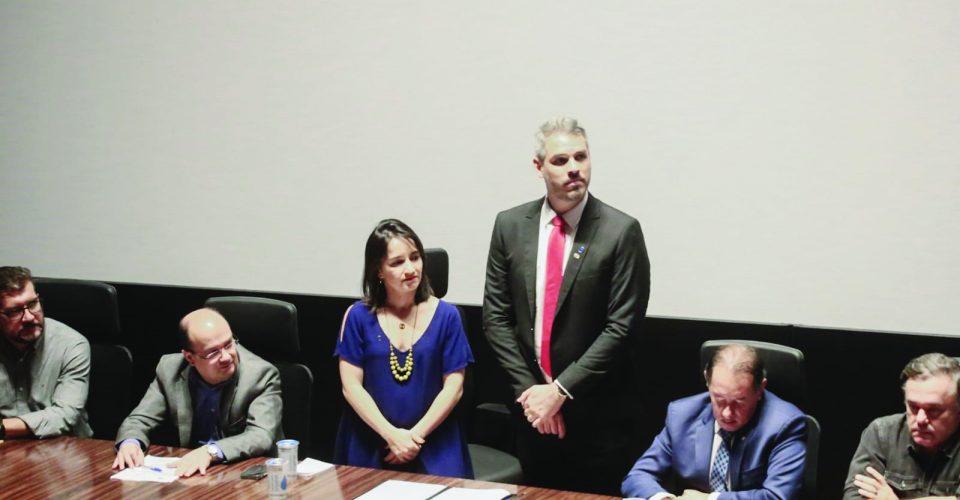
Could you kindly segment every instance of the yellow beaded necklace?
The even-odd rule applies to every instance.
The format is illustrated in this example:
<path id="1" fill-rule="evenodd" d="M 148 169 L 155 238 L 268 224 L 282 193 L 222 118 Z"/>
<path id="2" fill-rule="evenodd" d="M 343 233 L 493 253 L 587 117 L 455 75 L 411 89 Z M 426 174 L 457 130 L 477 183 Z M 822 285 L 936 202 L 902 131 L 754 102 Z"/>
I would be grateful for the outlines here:
<path id="1" fill-rule="evenodd" d="M 415 313 L 413 325 L 411 332 L 411 340 L 409 349 L 406 354 L 406 358 L 402 366 L 400 363 L 393 344 L 388 337 L 388 342 L 390 351 L 389 362 L 390 368 L 393 376 L 398 382 L 403 383 L 409 379 L 412 373 L 414 362 L 413 340 L 415 335 L 419 309 L 419 303 L 415 309 Z M 397 316 L 397 320 L 400 332 L 401 332 L 407 327 Z"/>

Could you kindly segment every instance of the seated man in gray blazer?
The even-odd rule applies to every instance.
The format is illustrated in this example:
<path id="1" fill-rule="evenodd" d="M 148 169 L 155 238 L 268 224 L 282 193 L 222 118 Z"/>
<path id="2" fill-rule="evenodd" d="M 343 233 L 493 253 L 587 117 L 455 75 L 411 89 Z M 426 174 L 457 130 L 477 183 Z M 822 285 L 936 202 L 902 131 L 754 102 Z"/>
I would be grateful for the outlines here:
<path id="1" fill-rule="evenodd" d="M 196 448 L 171 466 L 176 466 L 178 475 L 185 478 L 198 471 L 203 475 L 211 464 L 267 454 L 282 436 L 281 423 L 282 407 L 279 371 L 272 365 L 239 345 L 225 319 L 213 309 L 205 308 L 188 313 L 180 322 L 182 354 L 163 355 L 156 369 L 156 377 L 139 404 L 120 426 L 116 440 L 118 452 L 112 467 L 122 469 L 143 464 L 144 452 L 149 446 L 148 434 L 166 420 L 177 428 L 180 446 Z"/>

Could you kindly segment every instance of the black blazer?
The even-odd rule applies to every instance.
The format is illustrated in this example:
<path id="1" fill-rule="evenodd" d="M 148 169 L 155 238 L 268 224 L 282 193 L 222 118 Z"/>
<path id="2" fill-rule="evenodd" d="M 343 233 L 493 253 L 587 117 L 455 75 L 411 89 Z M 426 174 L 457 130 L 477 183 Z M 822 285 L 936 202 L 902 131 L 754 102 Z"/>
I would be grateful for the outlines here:
<path id="1" fill-rule="evenodd" d="M 563 277 L 552 334 L 551 358 L 556 378 L 575 398 L 564 405 L 564 415 L 568 420 L 578 413 L 596 412 L 605 400 L 620 400 L 631 395 L 626 388 L 635 385 L 626 354 L 633 349 L 628 336 L 635 334 L 646 312 L 650 286 L 649 261 L 641 228 L 637 220 L 590 196 L 585 206 Z M 537 364 L 534 341 L 536 266 L 540 213 L 544 198 L 498 213 L 489 249 L 483 309 L 485 335 L 506 372 L 516 397 L 532 385 L 546 383 Z"/>

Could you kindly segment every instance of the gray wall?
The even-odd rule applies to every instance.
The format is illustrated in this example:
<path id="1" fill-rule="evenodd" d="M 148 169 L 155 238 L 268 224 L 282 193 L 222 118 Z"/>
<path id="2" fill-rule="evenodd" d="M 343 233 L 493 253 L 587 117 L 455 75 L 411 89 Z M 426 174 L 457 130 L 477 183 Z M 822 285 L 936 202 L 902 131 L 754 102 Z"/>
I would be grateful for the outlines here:
<path id="1" fill-rule="evenodd" d="M 462 3 L 440 1 L 208 1 L 1 2 L 0 10 L 0 153 L 4 205 L 0 262 L 28 265 L 42 276 L 357 296 L 363 241 L 376 220 L 392 215 L 411 223 L 429 246 L 445 246 L 451 254 L 451 301 L 480 303 L 487 243 L 495 212 L 543 194 L 531 162 L 533 130 L 542 120 L 559 113 L 579 116 L 591 135 L 595 195 L 637 217 L 644 226 L 653 265 L 652 315 L 959 335 L 960 270 L 955 257 L 960 239 L 960 56 L 960 9 L 955 1 L 688 2 L 548 1 Z"/>

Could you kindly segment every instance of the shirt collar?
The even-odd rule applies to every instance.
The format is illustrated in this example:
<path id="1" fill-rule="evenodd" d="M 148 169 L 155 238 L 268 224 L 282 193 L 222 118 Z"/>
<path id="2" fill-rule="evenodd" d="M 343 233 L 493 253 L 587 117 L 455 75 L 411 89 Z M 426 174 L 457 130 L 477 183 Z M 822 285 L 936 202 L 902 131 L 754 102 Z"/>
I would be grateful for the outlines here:
<path id="1" fill-rule="evenodd" d="M 214 385 L 207 382 L 202 378 L 195 368 L 191 367 L 190 373 L 190 377 L 194 383 L 195 388 L 200 391 L 207 392 L 222 392 L 226 385 L 233 380 L 236 375 L 234 372 L 234 376 L 218 384 Z"/>
<path id="2" fill-rule="evenodd" d="M 574 232 L 577 228 L 582 217 L 585 206 L 589 196 L 589 192 L 586 192 L 583 199 L 575 206 L 561 216 L 569 230 Z M 540 223 L 542 227 L 550 226 L 553 219 L 557 214 L 550 205 L 547 198 L 545 196 L 541 209 Z"/>
<path id="3" fill-rule="evenodd" d="M 8 358 L 12 360 L 18 360 L 22 358 L 22 353 L 13 346 L 5 337 L 0 340 L 0 353 L 4 358 Z"/>
<path id="4" fill-rule="evenodd" d="M 954 434 L 945 444 L 941 449 L 942 452 L 947 455 L 951 459 L 956 457 L 960 451 L 960 427 L 954 433 Z"/>
<path id="5" fill-rule="evenodd" d="M 945 442 L 939 448 L 934 456 L 938 457 L 944 455 L 947 459 L 951 459 L 960 454 L 960 428 Z M 914 442 L 911 435 L 909 438 L 908 451 L 915 457 L 920 457 L 924 454 Z M 909 436 L 909 426 L 904 418 L 904 424 Z"/>
<path id="6" fill-rule="evenodd" d="M 732 432 L 723 430 L 719 425 L 718 421 L 714 420 L 714 434 L 719 436 L 723 439 L 725 433 L 728 439 L 729 438 L 737 435 L 741 430 L 734 431 Z"/>

